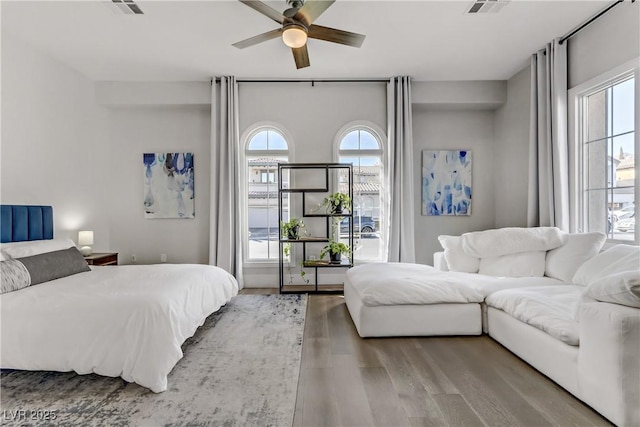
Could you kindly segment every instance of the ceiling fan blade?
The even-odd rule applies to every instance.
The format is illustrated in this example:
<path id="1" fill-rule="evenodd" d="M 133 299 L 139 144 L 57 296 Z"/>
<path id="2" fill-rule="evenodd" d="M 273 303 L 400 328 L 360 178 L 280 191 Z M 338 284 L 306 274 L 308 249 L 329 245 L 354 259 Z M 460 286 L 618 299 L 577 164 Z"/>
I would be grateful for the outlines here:
<path id="1" fill-rule="evenodd" d="M 299 48 L 292 48 L 292 50 L 297 69 L 304 68 L 310 66 L 309 58 L 308 54 L 307 45 L 305 45 Z"/>
<path id="2" fill-rule="evenodd" d="M 295 16 L 295 19 L 304 23 L 308 27 L 323 13 L 336 1 L 334 0 L 307 0 L 304 4 L 298 11 Z"/>
<path id="3" fill-rule="evenodd" d="M 279 27 L 278 29 L 272 30 L 255 36 L 235 43 L 234 42 L 233 46 L 239 49 L 243 49 L 265 41 L 280 37 L 283 30 Z"/>
<path id="4" fill-rule="evenodd" d="M 308 29 L 308 37 L 311 38 L 327 41 L 360 48 L 366 36 L 359 34 L 337 29 L 315 25 L 311 25 Z"/>
<path id="5" fill-rule="evenodd" d="M 280 24 L 284 24 L 284 18 L 281 13 L 267 5 L 259 1 L 253 0 L 238 0 L 242 3 L 252 8 L 262 14 L 279 23 Z"/>

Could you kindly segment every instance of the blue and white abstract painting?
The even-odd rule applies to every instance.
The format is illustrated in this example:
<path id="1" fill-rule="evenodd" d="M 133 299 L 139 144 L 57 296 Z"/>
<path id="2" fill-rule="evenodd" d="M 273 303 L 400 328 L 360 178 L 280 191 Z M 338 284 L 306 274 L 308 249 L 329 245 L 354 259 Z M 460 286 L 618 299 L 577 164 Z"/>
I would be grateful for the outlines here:
<path id="1" fill-rule="evenodd" d="M 472 189 L 472 152 L 465 150 L 422 150 L 422 215 L 437 216 L 466 216 L 471 215 Z"/>
<path id="2" fill-rule="evenodd" d="M 194 168 L 194 158 L 193 153 L 143 153 L 144 190 L 144 212 L 145 218 L 195 218 Z"/>

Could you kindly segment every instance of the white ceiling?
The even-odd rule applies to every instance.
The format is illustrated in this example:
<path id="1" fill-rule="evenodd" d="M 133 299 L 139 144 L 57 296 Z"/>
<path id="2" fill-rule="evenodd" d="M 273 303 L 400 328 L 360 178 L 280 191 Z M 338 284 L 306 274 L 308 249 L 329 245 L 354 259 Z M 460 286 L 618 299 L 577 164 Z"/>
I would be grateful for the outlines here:
<path id="1" fill-rule="evenodd" d="M 2 32 L 23 40 L 95 80 L 152 81 L 206 81 L 212 76 L 225 75 L 248 78 L 357 78 L 411 75 L 417 80 L 506 80 L 526 65 L 532 53 L 554 38 L 564 35 L 612 2 L 595 0 L 579 1 L 513 0 L 496 13 L 470 15 L 465 13 L 473 1 L 389 1 L 339 0 L 317 19 L 316 24 L 364 34 L 368 37 L 360 49 L 314 40 L 308 42 L 311 67 L 296 70 L 291 52 L 278 38 L 241 50 L 231 47 L 232 43 L 277 28 L 278 24 L 235 0 L 183 1 L 136 0 L 145 15 L 124 15 L 109 1 L 2 1 L 1 3 Z M 286 8 L 285 0 L 266 2 L 280 12 Z"/>

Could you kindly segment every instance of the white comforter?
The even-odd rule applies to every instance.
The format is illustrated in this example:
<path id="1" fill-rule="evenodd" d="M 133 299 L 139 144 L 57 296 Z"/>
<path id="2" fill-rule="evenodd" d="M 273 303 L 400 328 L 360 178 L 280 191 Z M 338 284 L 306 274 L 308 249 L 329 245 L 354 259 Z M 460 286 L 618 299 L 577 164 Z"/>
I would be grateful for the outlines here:
<path id="1" fill-rule="evenodd" d="M 579 345 L 579 324 L 576 318 L 576 313 L 585 288 L 580 286 L 568 285 L 561 286 L 535 287 L 515 290 L 511 289 L 494 293 L 488 296 L 486 300 L 487 305 L 501 310 L 521 321 L 537 328 L 570 345 Z"/>
<path id="2" fill-rule="evenodd" d="M 455 303 L 480 303 L 491 293 L 502 289 L 517 288 L 532 286 L 545 286 L 563 284 L 558 280 L 546 277 L 523 277 L 519 278 L 490 276 L 473 273 L 442 271 L 426 265 L 406 263 L 377 263 L 357 266 L 347 271 L 346 276 L 353 289 L 358 293 L 363 304 L 367 306 Z"/>
<path id="3" fill-rule="evenodd" d="M 101 375 L 122 378 L 158 392 L 167 390 L 167 375 L 183 356 L 181 345 L 206 319 L 238 293 L 238 285 L 234 277 L 223 270 L 213 266 L 160 264 L 162 265 L 93 267 L 92 271 L 78 274 L 1 295 L 1 336 L 0 363 L 2 368 L 33 370 L 74 371 L 80 374 L 96 373 Z"/>

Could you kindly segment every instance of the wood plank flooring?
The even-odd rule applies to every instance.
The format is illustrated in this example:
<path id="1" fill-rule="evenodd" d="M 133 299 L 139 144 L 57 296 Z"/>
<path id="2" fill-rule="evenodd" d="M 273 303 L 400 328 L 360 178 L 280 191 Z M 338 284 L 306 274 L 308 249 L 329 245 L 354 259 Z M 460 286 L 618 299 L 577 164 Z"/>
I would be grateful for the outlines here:
<path id="1" fill-rule="evenodd" d="M 362 339 L 357 334 L 341 295 L 310 295 L 307 309 L 300 375 L 293 426 L 593 426 L 611 426 L 607 420 L 487 336 L 475 337 L 377 338 Z M 243 293 L 265 293 L 264 290 L 243 290 Z"/>

